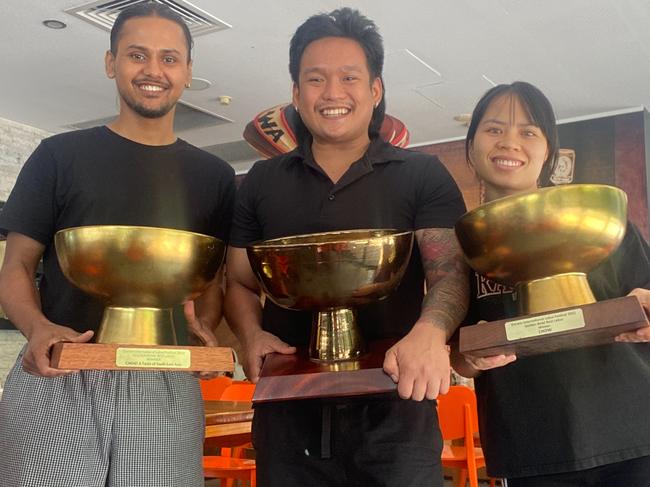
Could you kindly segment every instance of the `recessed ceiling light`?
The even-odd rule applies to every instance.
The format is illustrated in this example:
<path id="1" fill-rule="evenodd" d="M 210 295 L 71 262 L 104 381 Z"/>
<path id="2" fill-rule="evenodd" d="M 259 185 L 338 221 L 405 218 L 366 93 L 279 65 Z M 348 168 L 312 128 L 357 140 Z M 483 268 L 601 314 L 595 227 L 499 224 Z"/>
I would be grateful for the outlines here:
<path id="1" fill-rule="evenodd" d="M 210 87 L 211 86 L 211 82 L 207 79 L 192 77 L 190 85 L 187 89 L 190 91 L 199 91 L 204 90 Z"/>
<path id="2" fill-rule="evenodd" d="M 53 19 L 50 19 L 42 21 L 42 24 L 47 27 L 53 29 L 63 29 L 67 27 L 67 26 L 68 25 L 61 21 Z"/>

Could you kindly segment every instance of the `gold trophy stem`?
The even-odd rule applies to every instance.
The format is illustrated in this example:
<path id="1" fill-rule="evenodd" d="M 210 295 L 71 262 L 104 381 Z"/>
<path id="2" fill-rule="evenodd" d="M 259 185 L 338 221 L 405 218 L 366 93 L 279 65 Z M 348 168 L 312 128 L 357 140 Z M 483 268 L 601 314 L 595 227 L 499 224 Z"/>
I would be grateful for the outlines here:
<path id="1" fill-rule="evenodd" d="M 560 274 L 549 277 L 518 283 L 515 288 L 518 294 L 519 308 L 520 313 L 525 315 L 530 314 L 551 311 L 563 308 L 588 304 L 596 302 L 587 280 L 585 273 L 574 272 L 570 273 Z"/>
<path id="2" fill-rule="evenodd" d="M 177 341 L 172 316 L 172 308 L 132 307 L 110 307 L 105 308 L 102 320 L 96 338 L 97 343 L 129 344 L 140 345 L 176 345 Z"/>
<path id="3" fill-rule="evenodd" d="M 363 341 L 357 324 L 355 310 L 348 308 L 337 308 L 318 312 L 313 319 L 309 353 L 311 360 L 322 362 L 336 362 L 357 359 L 365 350 L 365 345 Z"/>

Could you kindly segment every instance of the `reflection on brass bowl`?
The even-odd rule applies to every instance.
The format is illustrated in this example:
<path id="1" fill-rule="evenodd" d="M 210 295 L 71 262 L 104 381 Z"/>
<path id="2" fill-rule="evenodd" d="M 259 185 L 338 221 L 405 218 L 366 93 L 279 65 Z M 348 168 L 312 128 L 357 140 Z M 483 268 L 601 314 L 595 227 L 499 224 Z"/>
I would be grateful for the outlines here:
<path id="1" fill-rule="evenodd" d="M 85 292 L 104 301 L 107 305 L 96 339 L 101 343 L 137 344 L 144 345 L 176 345 L 176 340 L 172 317 L 172 306 L 200 295 L 214 277 L 222 261 L 225 249 L 223 242 L 211 236 L 179 230 L 151 227 L 102 225 L 71 228 L 59 231 L 55 236 L 56 251 L 62 271 L 71 282 Z"/>
<path id="2" fill-rule="evenodd" d="M 409 263 L 414 233 L 391 230 L 350 230 L 288 237 L 265 241 L 247 248 L 252 268 L 256 274 L 266 295 L 277 305 L 291 310 L 308 310 L 316 312 L 313 321 L 309 356 L 314 360 L 333 361 L 354 359 L 362 353 L 364 346 L 357 326 L 353 307 L 367 304 L 386 297 L 397 287 Z"/>
<path id="3" fill-rule="evenodd" d="M 480 274 L 497 282 L 515 287 L 519 294 L 520 312 L 524 314 L 547 311 L 596 301 L 586 280 L 586 273 L 611 254 L 622 241 L 626 229 L 627 197 L 623 191 L 612 186 L 589 184 L 577 184 L 548 188 L 495 200 L 466 213 L 456 224 L 456 234 L 469 265 Z"/>

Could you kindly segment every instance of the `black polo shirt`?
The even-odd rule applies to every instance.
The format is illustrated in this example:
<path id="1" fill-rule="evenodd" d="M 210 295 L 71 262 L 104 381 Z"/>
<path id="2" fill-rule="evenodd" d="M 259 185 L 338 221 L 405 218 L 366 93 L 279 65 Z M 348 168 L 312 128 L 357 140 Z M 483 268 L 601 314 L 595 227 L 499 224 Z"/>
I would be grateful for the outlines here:
<path id="1" fill-rule="evenodd" d="M 289 153 L 272 159 L 258 162 L 249 171 L 238 192 L 230 241 L 231 246 L 243 247 L 260 240 L 327 231 L 369 228 L 390 228 L 402 231 L 429 228 L 451 228 L 466 209 L 461 194 L 453 179 L 437 157 L 423 153 L 397 148 L 375 138 L 364 156 L 353 164 L 335 185 L 314 159 L 308 144 Z M 386 299 L 358 309 L 359 324 L 366 340 L 390 337 L 402 337 L 408 332 L 419 317 L 424 288 L 424 278 L 419 250 L 415 244 L 410 263 L 399 287 Z M 311 313 L 285 310 L 266 300 L 262 322 L 263 328 L 293 345 L 309 344 Z"/>

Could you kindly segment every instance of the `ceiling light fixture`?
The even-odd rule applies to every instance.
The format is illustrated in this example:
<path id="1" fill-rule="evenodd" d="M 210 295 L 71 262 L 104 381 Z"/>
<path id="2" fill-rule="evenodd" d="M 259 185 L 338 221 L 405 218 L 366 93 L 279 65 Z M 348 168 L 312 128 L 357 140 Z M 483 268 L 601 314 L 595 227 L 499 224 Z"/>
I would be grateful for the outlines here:
<path id="1" fill-rule="evenodd" d="M 463 124 L 468 125 L 471 120 L 472 115 L 468 113 L 465 113 L 454 116 L 453 119 L 456 121 Z"/>
<path id="2" fill-rule="evenodd" d="M 187 89 L 190 91 L 199 91 L 204 90 L 210 87 L 212 83 L 209 80 L 201 78 L 193 77 L 191 80 L 190 86 Z"/>
<path id="3" fill-rule="evenodd" d="M 230 105 L 231 101 L 232 101 L 232 97 L 227 95 L 222 95 L 218 97 L 218 100 L 221 105 L 226 105 L 224 106 Z"/>
<path id="4" fill-rule="evenodd" d="M 53 19 L 49 19 L 42 21 L 42 24 L 47 27 L 53 29 L 63 29 L 67 27 L 67 26 L 68 25 L 61 21 Z"/>

